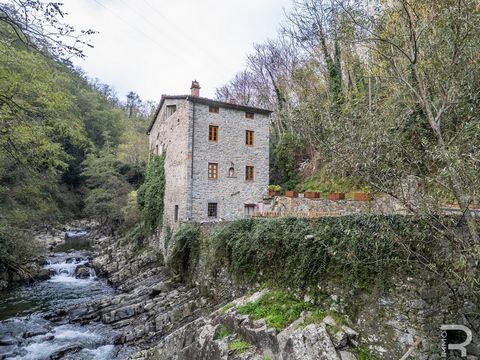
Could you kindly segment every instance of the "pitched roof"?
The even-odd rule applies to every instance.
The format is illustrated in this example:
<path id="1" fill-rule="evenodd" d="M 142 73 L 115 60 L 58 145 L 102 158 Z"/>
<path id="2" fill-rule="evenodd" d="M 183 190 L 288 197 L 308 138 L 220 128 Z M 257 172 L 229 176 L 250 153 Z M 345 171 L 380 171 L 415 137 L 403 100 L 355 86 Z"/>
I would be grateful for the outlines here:
<path id="1" fill-rule="evenodd" d="M 182 100 L 182 99 L 193 102 L 211 106 L 215 106 L 232 109 L 249 112 L 257 113 L 265 115 L 270 115 L 273 111 L 266 109 L 226 102 L 224 102 L 207 98 L 188 95 L 162 95 L 161 99 L 146 133 L 149 134 L 152 128 L 163 105 L 164 101 L 168 99 L 173 100 Z"/>

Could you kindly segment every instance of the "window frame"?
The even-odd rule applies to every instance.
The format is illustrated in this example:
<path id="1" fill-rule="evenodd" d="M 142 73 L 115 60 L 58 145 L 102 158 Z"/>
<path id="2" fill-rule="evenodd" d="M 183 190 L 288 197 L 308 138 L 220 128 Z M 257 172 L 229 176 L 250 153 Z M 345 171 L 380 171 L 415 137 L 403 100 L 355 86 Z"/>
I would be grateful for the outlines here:
<path id="1" fill-rule="evenodd" d="M 208 202 L 207 205 L 207 217 L 211 219 L 218 218 L 218 203 L 216 202 Z"/>
<path id="2" fill-rule="evenodd" d="M 218 114 L 219 112 L 219 106 L 217 106 L 209 105 L 209 112 L 212 113 Z"/>
<path id="3" fill-rule="evenodd" d="M 250 146 L 254 146 L 254 135 L 255 131 L 253 130 L 245 130 L 246 138 L 246 140 L 245 145 Z"/>
<path id="4" fill-rule="evenodd" d="M 244 204 L 244 217 L 245 217 L 249 218 L 254 216 L 256 208 L 256 205 L 254 204 Z M 249 210 L 253 210 L 252 211 L 250 215 Z"/>
<path id="5" fill-rule="evenodd" d="M 253 112 L 245 112 L 245 118 L 247 119 L 251 119 L 253 120 L 255 116 L 255 113 Z"/>
<path id="6" fill-rule="evenodd" d="M 255 180 L 255 173 L 254 166 L 252 165 L 246 165 L 245 170 L 245 181 L 250 182 L 256 181 Z"/>
<path id="7" fill-rule="evenodd" d="M 208 162 L 208 179 L 211 180 L 217 180 L 218 178 L 219 169 L 218 163 L 212 162 Z"/>
<path id="8" fill-rule="evenodd" d="M 175 113 L 176 113 L 177 109 L 177 105 L 175 104 L 169 104 L 171 105 L 166 105 L 165 114 L 166 119 L 167 119 Z M 169 109 L 172 109 L 173 107 L 174 111 L 170 113 L 169 114 Z"/>
<path id="9" fill-rule="evenodd" d="M 214 142 L 218 142 L 219 125 L 214 125 L 210 124 L 209 127 L 209 133 L 208 135 L 209 141 Z"/>

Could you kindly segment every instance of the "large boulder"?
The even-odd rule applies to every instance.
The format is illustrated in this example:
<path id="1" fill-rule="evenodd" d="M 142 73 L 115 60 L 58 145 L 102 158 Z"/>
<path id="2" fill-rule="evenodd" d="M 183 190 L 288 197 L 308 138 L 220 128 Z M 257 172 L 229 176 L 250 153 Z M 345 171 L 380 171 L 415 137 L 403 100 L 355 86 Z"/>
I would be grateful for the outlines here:
<path id="1" fill-rule="evenodd" d="M 49 269 L 43 268 L 39 270 L 34 276 L 35 279 L 40 281 L 44 281 L 50 279 L 51 275 L 51 273 Z"/>
<path id="2" fill-rule="evenodd" d="M 86 279 L 90 277 L 90 268 L 84 265 L 80 265 L 76 267 L 74 274 L 75 277 L 81 279 Z"/>
<path id="3" fill-rule="evenodd" d="M 322 325 L 311 324 L 303 328 L 299 329 L 290 335 L 282 352 L 284 360 L 339 360 L 339 359 L 334 346 L 324 326 Z"/>

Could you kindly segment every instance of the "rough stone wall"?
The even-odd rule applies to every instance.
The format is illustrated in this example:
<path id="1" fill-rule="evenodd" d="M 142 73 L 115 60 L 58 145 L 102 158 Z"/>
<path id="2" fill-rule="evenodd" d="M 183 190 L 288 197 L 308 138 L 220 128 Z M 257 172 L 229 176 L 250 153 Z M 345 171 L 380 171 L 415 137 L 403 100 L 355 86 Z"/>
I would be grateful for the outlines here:
<path id="1" fill-rule="evenodd" d="M 174 229 L 179 225 L 180 221 L 186 220 L 187 201 L 188 197 L 186 192 L 187 184 L 189 159 L 188 158 L 188 139 L 189 117 L 189 103 L 185 100 L 174 100 L 168 99 L 165 102 L 150 132 L 149 141 L 151 151 L 155 154 L 157 145 L 160 153 L 166 150 L 165 167 L 166 187 L 164 201 L 164 208 L 163 221 Z M 167 105 L 177 105 L 177 111 L 166 119 L 165 114 Z M 175 204 L 179 206 L 179 218 L 177 222 L 174 221 Z"/>
<path id="2" fill-rule="evenodd" d="M 408 212 L 403 205 L 398 201 L 388 196 L 383 196 L 371 201 L 363 201 L 341 200 L 335 201 L 323 199 L 313 199 L 298 197 L 297 198 L 283 197 L 275 197 L 271 206 L 271 211 L 292 215 L 309 214 L 315 215 L 316 213 L 321 214 L 326 216 L 331 215 L 346 215 L 362 213 L 387 214 L 404 214 Z"/>
<path id="3" fill-rule="evenodd" d="M 209 106 L 200 104 L 190 104 L 194 118 L 193 131 L 193 140 L 192 221 L 208 221 L 207 210 L 207 203 L 212 202 L 218 204 L 218 219 L 232 220 L 244 216 L 244 204 L 257 204 L 266 195 L 269 178 L 269 116 L 256 113 L 254 119 L 245 119 L 245 112 L 231 109 L 220 108 L 218 113 L 209 113 Z M 218 179 L 208 179 L 208 162 L 218 163 Z M 208 140 L 209 125 L 215 125 L 219 127 L 217 143 Z M 247 165 L 254 166 L 255 174 L 253 183 L 245 181 L 245 169 Z M 245 130 L 254 130 L 254 146 L 245 145 Z M 228 172 L 232 162 L 234 166 L 235 173 L 234 177 L 229 177 Z"/>

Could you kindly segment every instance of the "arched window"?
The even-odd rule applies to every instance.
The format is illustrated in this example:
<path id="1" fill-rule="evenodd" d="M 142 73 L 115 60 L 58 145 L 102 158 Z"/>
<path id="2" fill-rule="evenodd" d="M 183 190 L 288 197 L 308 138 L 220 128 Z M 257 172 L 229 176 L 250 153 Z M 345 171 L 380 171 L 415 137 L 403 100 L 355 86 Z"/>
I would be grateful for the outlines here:
<path id="1" fill-rule="evenodd" d="M 232 162 L 231 161 L 231 166 L 229 168 L 228 173 L 228 177 L 235 177 L 234 163 Z"/>

